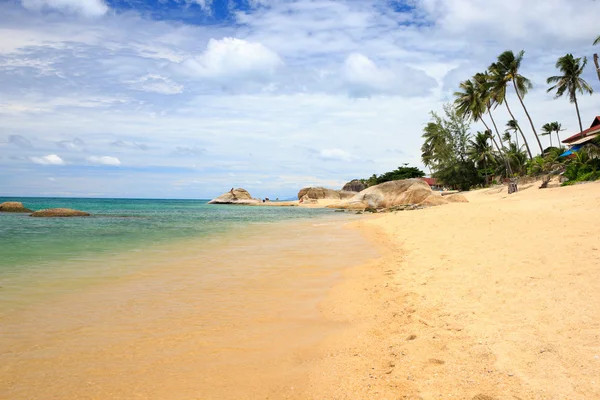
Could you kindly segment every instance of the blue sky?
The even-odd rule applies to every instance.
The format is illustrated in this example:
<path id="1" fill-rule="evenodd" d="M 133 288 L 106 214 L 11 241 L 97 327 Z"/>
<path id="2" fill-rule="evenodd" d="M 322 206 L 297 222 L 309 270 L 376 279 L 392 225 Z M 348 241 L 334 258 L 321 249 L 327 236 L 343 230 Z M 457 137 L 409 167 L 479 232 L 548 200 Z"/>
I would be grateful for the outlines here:
<path id="1" fill-rule="evenodd" d="M 591 60 L 598 31 L 595 16 L 600 15 L 600 2 L 589 0 L 510 0 L 416 0 L 394 1 L 340 0 L 153 0 L 5 0 L 0 2 L 0 195 L 198 198 L 214 197 L 234 186 L 247 188 L 256 197 L 293 197 L 303 185 L 321 185 L 338 188 L 347 180 L 387 171 L 405 163 L 420 166 L 421 132 L 431 110 L 440 111 L 443 103 L 450 100 L 460 81 L 484 69 L 505 49 L 526 50 L 523 72 L 536 85 L 525 99 L 537 126 L 558 119 L 570 134 L 578 129 L 573 105 L 546 93 L 545 77 L 555 74 L 555 59 L 568 52 L 591 59 L 584 78 L 600 91 Z M 585 126 L 600 112 L 599 94 L 579 99 Z M 518 119 L 526 120 L 515 98 L 509 98 Z M 509 117 L 499 108 L 495 117 L 502 126 Z"/>

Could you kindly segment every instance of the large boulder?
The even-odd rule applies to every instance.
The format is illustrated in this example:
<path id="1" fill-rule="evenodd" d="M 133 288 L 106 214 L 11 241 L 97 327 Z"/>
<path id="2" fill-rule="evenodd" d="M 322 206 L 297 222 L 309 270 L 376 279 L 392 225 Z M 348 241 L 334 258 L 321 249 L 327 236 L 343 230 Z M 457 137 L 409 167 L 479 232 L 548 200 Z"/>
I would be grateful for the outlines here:
<path id="1" fill-rule="evenodd" d="M 433 192 L 427 183 L 419 179 L 409 179 L 405 180 L 398 180 L 385 182 L 381 184 L 370 187 L 360 192 L 350 199 L 343 202 L 337 207 L 341 208 L 358 209 L 368 207 L 377 209 L 382 208 L 388 208 L 396 206 L 412 204 L 420 204 L 433 194 Z"/>
<path id="2" fill-rule="evenodd" d="M 448 202 L 455 203 L 467 203 L 469 202 L 467 198 L 466 197 L 462 195 L 457 193 L 458 194 L 453 194 L 448 196 L 444 196 L 444 197 Z"/>
<path id="3" fill-rule="evenodd" d="M 34 217 L 81 217 L 90 216 L 90 214 L 82 211 L 65 208 L 55 208 L 51 209 L 46 209 L 34 212 L 31 216 Z"/>
<path id="4" fill-rule="evenodd" d="M 363 182 L 357 179 L 355 179 L 345 184 L 341 190 L 343 191 L 352 192 L 361 192 L 361 191 L 366 189 L 367 187 Z"/>
<path id="5" fill-rule="evenodd" d="M 33 211 L 27 208 L 25 208 L 21 202 L 5 202 L 1 204 L 0 205 L 0 212 L 26 213 L 32 213 Z"/>
<path id="6" fill-rule="evenodd" d="M 250 205 L 259 204 L 262 202 L 257 199 L 253 199 L 249 192 L 242 188 L 237 188 L 225 193 L 222 195 L 208 202 L 208 204 L 229 204 Z"/>
<path id="7" fill-rule="evenodd" d="M 341 198 L 339 192 L 335 190 L 322 187 L 308 187 L 301 189 L 298 193 L 298 198 L 299 200 L 306 196 L 307 198 L 319 200 L 320 199 L 333 199 L 338 200 Z"/>
<path id="8" fill-rule="evenodd" d="M 358 193 L 351 191 L 339 190 L 341 191 L 338 191 L 341 200 L 349 199 L 353 197 Z"/>

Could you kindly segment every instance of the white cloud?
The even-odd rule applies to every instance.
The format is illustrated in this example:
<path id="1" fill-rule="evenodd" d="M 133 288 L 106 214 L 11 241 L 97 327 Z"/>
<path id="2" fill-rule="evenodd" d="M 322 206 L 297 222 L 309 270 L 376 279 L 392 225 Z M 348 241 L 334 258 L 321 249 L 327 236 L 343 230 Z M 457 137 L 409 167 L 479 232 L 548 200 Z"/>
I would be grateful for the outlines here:
<path id="1" fill-rule="evenodd" d="M 57 155 L 53 154 L 52 154 L 40 157 L 30 157 L 30 160 L 34 163 L 41 165 L 64 165 L 65 163 L 63 159 Z"/>
<path id="2" fill-rule="evenodd" d="M 111 156 L 89 156 L 91 157 L 87 157 L 87 159 L 90 163 L 102 165 L 115 166 L 120 166 L 121 164 L 120 160 L 118 158 Z"/>
<path id="3" fill-rule="evenodd" d="M 341 149 L 335 148 L 330 149 L 324 149 L 319 152 L 319 156 L 324 160 L 329 160 L 350 161 L 356 158 L 353 155 Z"/>
<path id="4" fill-rule="evenodd" d="M 273 75 L 277 68 L 283 65 L 283 62 L 276 52 L 257 42 L 252 42 L 236 38 L 227 37 L 220 40 L 210 39 L 205 51 L 198 56 L 185 60 L 182 64 L 185 71 L 195 78 L 202 79 L 222 81 L 233 79 L 262 81 Z"/>
<path id="5" fill-rule="evenodd" d="M 184 86 L 173 81 L 169 78 L 154 74 L 149 74 L 139 78 L 128 82 L 131 88 L 137 90 L 162 94 L 167 95 L 179 94 L 179 93 L 183 92 Z"/>
<path id="6" fill-rule="evenodd" d="M 46 9 L 53 9 L 68 13 L 79 14 L 88 17 L 96 17 L 104 15 L 108 10 L 108 6 L 101 0 L 21 0 L 22 5 L 29 10 L 36 11 L 40 11 Z"/>

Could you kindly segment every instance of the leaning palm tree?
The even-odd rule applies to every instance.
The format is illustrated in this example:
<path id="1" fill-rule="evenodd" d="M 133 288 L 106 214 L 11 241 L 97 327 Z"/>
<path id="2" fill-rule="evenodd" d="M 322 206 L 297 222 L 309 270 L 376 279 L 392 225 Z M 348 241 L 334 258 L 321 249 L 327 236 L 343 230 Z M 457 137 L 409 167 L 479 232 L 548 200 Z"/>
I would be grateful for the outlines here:
<path id="1" fill-rule="evenodd" d="M 475 122 L 481 121 L 485 126 L 487 131 L 491 131 L 483 118 L 483 115 L 487 109 L 486 99 L 481 94 L 481 87 L 470 79 L 465 81 L 461 82 L 459 86 L 461 90 L 454 93 L 456 98 L 454 103 L 455 105 L 457 114 L 462 117 L 473 120 Z M 501 149 L 493 136 L 492 135 L 492 140 L 497 150 L 501 153 Z"/>
<path id="2" fill-rule="evenodd" d="M 547 84 L 555 84 L 546 91 L 549 92 L 556 90 L 555 98 L 562 97 L 566 92 L 570 102 L 575 104 L 580 130 L 583 131 L 582 123 L 577 100 L 577 91 L 581 94 L 589 93 L 591 95 L 593 91 L 592 87 L 583 79 L 580 77 L 587 63 L 587 58 L 575 58 L 571 53 L 557 59 L 556 66 L 563 75 L 548 77 Z"/>
<path id="3" fill-rule="evenodd" d="M 550 147 L 552 147 L 552 133 L 554 132 L 553 127 L 551 123 L 547 123 L 542 126 L 540 136 L 549 136 L 550 142 Z"/>
<path id="4" fill-rule="evenodd" d="M 513 132 L 513 133 L 515 137 L 515 142 L 518 148 L 519 146 L 518 139 L 518 135 L 516 135 L 517 131 L 521 129 L 520 128 L 518 124 L 518 120 L 512 119 L 507 122 L 506 127 L 507 127 L 506 132 L 508 133 L 509 131 Z"/>
<path id="5" fill-rule="evenodd" d="M 523 99 L 524 96 L 532 86 L 531 81 L 519 73 L 524 54 L 523 50 L 516 55 L 511 51 L 506 51 L 499 55 L 495 67 L 497 70 L 505 85 L 511 83 L 529 121 L 533 132 L 541 151 L 544 151 L 536 131 L 535 126 L 525 105 Z"/>
<path id="6" fill-rule="evenodd" d="M 486 133 L 477 132 L 476 136 L 468 142 L 468 149 L 467 153 L 469 157 L 475 164 L 479 168 L 484 169 L 485 179 L 485 185 L 489 185 L 488 170 L 487 168 L 494 159 L 493 151 L 488 141 L 491 137 L 491 131 L 484 132 Z"/>
<path id="7" fill-rule="evenodd" d="M 561 146 L 562 148 L 559 134 L 559 132 L 565 130 L 563 129 L 562 128 L 562 124 L 556 121 L 550 123 L 552 130 L 552 131 L 556 133 L 557 137 L 557 145 L 560 149 Z"/>
<path id="8" fill-rule="evenodd" d="M 599 57 L 597 53 L 596 52 L 593 56 L 593 60 L 595 65 L 599 81 L 600 79 L 600 70 Z M 594 41 L 593 45 L 595 45 L 600 44 L 600 36 Z"/>
<path id="9" fill-rule="evenodd" d="M 515 121 L 516 130 L 518 130 L 523 140 L 530 159 L 533 158 L 528 142 L 519 124 L 516 123 L 516 120 L 509 105 L 507 98 L 507 88 L 509 83 L 505 79 L 505 75 L 501 66 L 497 63 L 493 63 L 489 68 L 490 74 L 490 78 L 492 85 L 491 95 L 496 103 L 505 105 L 512 121 Z"/>
<path id="10" fill-rule="evenodd" d="M 505 131 L 502 137 L 502 140 L 507 143 L 510 144 L 512 139 L 512 137 L 509 131 L 507 131 L 509 130 Z"/>

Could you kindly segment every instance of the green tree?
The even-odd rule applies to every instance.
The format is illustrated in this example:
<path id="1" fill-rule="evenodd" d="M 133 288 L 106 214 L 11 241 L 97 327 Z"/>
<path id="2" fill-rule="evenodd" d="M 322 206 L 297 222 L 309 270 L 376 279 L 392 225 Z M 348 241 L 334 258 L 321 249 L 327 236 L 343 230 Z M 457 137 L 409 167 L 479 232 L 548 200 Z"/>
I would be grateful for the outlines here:
<path id="1" fill-rule="evenodd" d="M 559 132 L 565 130 L 563 129 L 562 128 L 562 124 L 556 121 L 550 123 L 552 131 L 556 133 L 557 141 L 558 145 L 557 143 L 558 148 L 560 148 L 562 147 L 560 138 L 559 133 Z"/>
<path id="2" fill-rule="evenodd" d="M 516 123 L 516 120 L 509 105 L 507 98 L 507 88 L 509 84 L 505 79 L 505 75 L 502 68 L 496 63 L 492 63 L 489 68 L 490 74 L 490 79 L 493 86 L 491 93 L 494 99 L 497 104 L 503 104 L 506 106 L 507 110 L 511 117 L 511 121 L 515 121 L 515 126 L 521 135 L 530 159 L 533 157 L 527 140 L 519 124 Z"/>
<path id="3" fill-rule="evenodd" d="M 600 81 L 600 69 L 599 58 L 597 53 L 596 52 L 593 56 L 594 63 L 596 68 L 597 76 L 598 74 L 598 78 Z M 596 45 L 600 43 L 600 35 L 594 42 L 593 44 Z"/>
<path id="4" fill-rule="evenodd" d="M 547 123 L 542 126 L 540 135 L 543 136 L 549 136 L 550 142 L 550 147 L 552 147 L 552 134 L 554 131 L 552 126 L 551 123 Z"/>
<path id="5" fill-rule="evenodd" d="M 591 95 L 593 91 L 592 87 L 580 77 L 587 63 L 587 57 L 575 58 L 572 54 L 568 54 L 559 58 L 556 63 L 556 68 L 560 70 L 563 75 L 557 76 L 552 76 L 547 79 L 547 84 L 555 84 L 546 91 L 549 92 L 556 90 L 555 99 L 567 94 L 570 102 L 575 104 L 580 130 L 583 131 L 580 113 L 577 98 L 577 91 L 581 94 L 589 93 Z"/>
<path id="6" fill-rule="evenodd" d="M 476 167 L 484 171 L 485 179 L 485 186 L 489 185 L 488 175 L 489 175 L 488 167 L 494 162 L 494 156 L 492 148 L 488 140 L 490 139 L 491 134 L 489 131 L 484 133 L 478 132 L 474 138 L 474 139 L 469 140 L 468 157 L 475 163 Z"/>
<path id="7" fill-rule="evenodd" d="M 481 183 L 482 179 L 474 163 L 469 157 L 468 152 L 470 135 L 469 130 L 469 119 L 461 116 L 451 104 L 445 104 L 444 109 L 444 118 L 433 112 L 431 114 L 432 119 L 424 129 L 423 137 L 425 140 L 424 147 L 432 153 L 425 152 L 431 162 L 434 177 L 449 186 L 466 190 L 473 186 Z"/>
<path id="8" fill-rule="evenodd" d="M 511 83 L 529 121 L 533 132 L 540 148 L 540 152 L 544 151 L 536 131 L 535 126 L 523 100 L 523 98 L 532 87 L 531 82 L 519 72 L 524 55 L 524 51 L 523 50 L 516 54 L 509 50 L 504 52 L 498 56 L 497 62 L 493 64 L 497 77 L 507 85 Z"/>
<path id="9" fill-rule="evenodd" d="M 509 131 L 514 133 L 515 139 L 515 140 L 517 147 L 519 147 L 517 131 L 520 129 L 518 125 L 518 121 L 513 119 L 512 119 L 507 122 L 506 127 L 506 132 L 509 133 Z"/>
<path id="10" fill-rule="evenodd" d="M 376 183 L 378 184 L 394 180 L 399 180 L 415 178 L 419 178 L 425 176 L 425 173 L 421 170 L 415 167 L 410 167 L 406 165 L 397 168 L 396 170 L 384 173 L 376 178 Z"/>
<path id="11" fill-rule="evenodd" d="M 527 156 L 525 152 L 514 143 L 511 143 L 507 149 L 506 156 L 513 172 L 520 175 L 525 173 L 525 165 L 527 161 Z"/>

